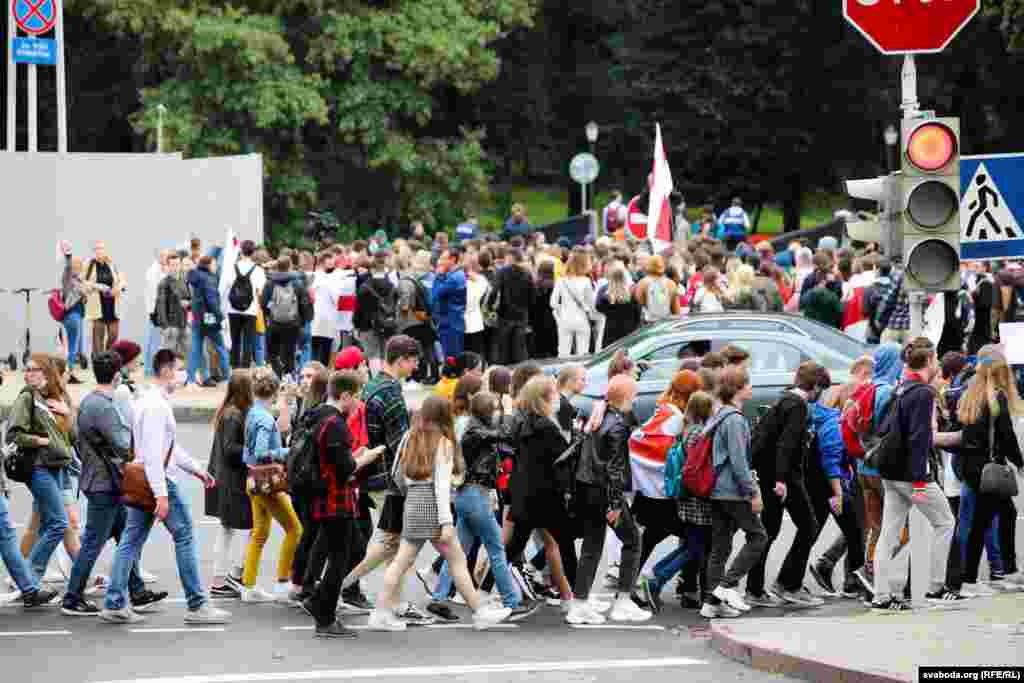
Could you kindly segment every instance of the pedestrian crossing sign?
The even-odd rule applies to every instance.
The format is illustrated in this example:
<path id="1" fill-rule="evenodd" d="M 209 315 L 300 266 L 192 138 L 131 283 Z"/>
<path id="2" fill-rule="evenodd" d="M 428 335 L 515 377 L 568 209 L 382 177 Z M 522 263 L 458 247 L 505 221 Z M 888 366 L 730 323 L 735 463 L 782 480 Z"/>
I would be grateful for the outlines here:
<path id="1" fill-rule="evenodd" d="M 1024 258 L 1024 231 L 1020 228 L 1024 221 L 1024 154 L 996 154 L 998 155 L 962 156 L 960 165 L 961 189 L 960 220 L 961 224 L 960 247 L 961 261 L 969 261 Z"/>

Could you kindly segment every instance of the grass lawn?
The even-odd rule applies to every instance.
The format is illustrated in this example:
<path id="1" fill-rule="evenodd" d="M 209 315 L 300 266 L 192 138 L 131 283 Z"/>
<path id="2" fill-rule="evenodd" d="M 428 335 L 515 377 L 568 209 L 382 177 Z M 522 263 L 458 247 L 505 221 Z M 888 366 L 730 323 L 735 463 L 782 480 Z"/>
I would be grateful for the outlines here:
<path id="1" fill-rule="evenodd" d="M 503 210 L 503 193 L 511 193 L 511 202 L 525 205 L 531 224 L 535 226 L 547 225 L 567 218 L 568 201 L 566 188 L 550 188 L 522 185 L 514 185 L 509 187 L 495 188 L 492 197 L 492 204 L 484 208 L 482 224 L 495 226 L 503 225 L 506 217 L 497 215 Z M 834 211 L 848 206 L 847 196 L 816 192 L 805 195 L 801 223 L 801 228 L 810 228 L 832 220 Z M 783 220 L 781 205 L 768 204 L 763 208 L 758 227 L 759 233 L 778 233 L 782 231 Z M 603 208 L 610 199 L 610 192 L 598 192 L 596 199 L 597 206 Z M 691 220 L 699 218 L 699 207 L 687 209 Z"/>

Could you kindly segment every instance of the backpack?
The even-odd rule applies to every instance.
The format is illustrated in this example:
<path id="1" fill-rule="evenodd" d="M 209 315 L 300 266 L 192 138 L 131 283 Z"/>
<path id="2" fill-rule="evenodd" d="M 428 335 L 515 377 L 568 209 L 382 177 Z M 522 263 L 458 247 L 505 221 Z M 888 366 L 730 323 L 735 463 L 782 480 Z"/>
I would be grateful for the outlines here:
<path id="1" fill-rule="evenodd" d="M 63 301 L 61 290 L 57 289 L 52 291 L 47 303 L 48 303 L 49 312 L 54 321 L 59 323 L 63 321 L 66 313 Z"/>
<path id="2" fill-rule="evenodd" d="M 401 281 L 409 282 L 413 284 L 415 293 L 415 297 L 413 303 L 413 311 L 417 319 L 424 322 L 431 319 L 431 314 L 426 289 L 422 283 L 416 278 L 406 276 L 401 278 Z"/>
<path id="3" fill-rule="evenodd" d="M 843 406 L 840 421 L 840 425 L 843 441 L 847 452 L 851 457 L 859 459 L 865 457 L 863 438 L 871 432 L 874 416 L 874 405 L 877 392 L 877 386 L 871 382 L 857 388 Z"/>
<path id="4" fill-rule="evenodd" d="M 714 489 L 718 473 L 714 466 L 713 453 L 714 437 L 718 428 L 731 416 L 726 416 L 706 433 L 701 435 L 691 452 L 687 450 L 685 462 L 681 471 L 682 486 L 693 495 L 702 498 L 706 498 L 710 496 Z"/>
<path id="5" fill-rule="evenodd" d="M 236 278 L 232 284 L 228 294 L 228 299 L 229 303 L 234 310 L 240 312 L 246 312 L 252 304 L 254 299 L 254 292 L 251 280 L 252 273 L 255 269 L 255 265 L 244 276 L 240 271 L 239 267 L 236 263 L 234 267 Z"/>
<path id="6" fill-rule="evenodd" d="M 323 426 L 319 426 L 320 416 L 315 410 L 301 417 L 292 436 L 286 460 L 287 475 L 289 490 L 293 493 L 311 494 L 326 491 L 325 483 L 320 476 L 319 463 L 319 443 L 328 423 L 325 419 Z"/>
<path id="7" fill-rule="evenodd" d="M 671 316 L 671 303 L 668 288 L 664 278 L 659 278 L 649 281 L 647 288 L 646 305 L 644 308 L 645 318 L 648 322 L 660 320 Z"/>
<path id="8" fill-rule="evenodd" d="M 389 289 L 383 296 L 376 291 L 372 280 L 366 284 L 368 290 L 377 302 L 376 311 L 371 321 L 372 328 L 382 339 L 386 339 L 396 334 L 398 330 L 398 297 L 396 288 L 387 282 Z"/>
<path id="9" fill-rule="evenodd" d="M 664 473 L 664 490 L 666 498 L 679 498 L 682 488 L 682 469 L 686 461 L 686 451 L 685 444 L 689 430 L 683 430 L 676 438 L 666 454 Z"/>
<path id="10" fill-rule="evenodd" d="M 269 306 L 270 322 L 278 325 L 295 326 L 301 322 L 299 309 L 298 296 L 295 287 L 290 283 L 276 285 L 273 289 L 272 298 Z"/>
<path id="11" fill-rule="evenodd" d="M 21 483 L 28 484 L 31 480 L 36 458 L 35 452 L 19 448 L 9 436 L 8 426 L 5 424 L 3 432 L 2 448 L 0 448 L 0 459 L 3 463 L 4 473 L 9 480 Z M 35 401 L 33 396 L 30 411 L 30 425 L 35 417 Z M 27 388 L 21 391 L 32 391 Z"/>

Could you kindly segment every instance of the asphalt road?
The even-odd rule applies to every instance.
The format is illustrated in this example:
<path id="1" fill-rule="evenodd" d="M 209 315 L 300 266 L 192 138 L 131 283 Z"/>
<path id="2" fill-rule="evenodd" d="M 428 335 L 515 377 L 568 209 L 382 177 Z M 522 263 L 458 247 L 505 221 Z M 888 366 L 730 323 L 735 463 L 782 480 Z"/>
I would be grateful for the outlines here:
<path id="1" fill-rule="evenodd" d="M 63 617 L 55 607 L 26 614 L 19 606 L 0 607 L 0 656 L 6 680 L 58 681 L 62 683 L 115 681 L 183 683 L 250 681 L 340 681 L 366 677 L 386 681 L 412 678 L 469 681 L 633 681 L 638 674 L 652 683 L 686 678 L 691 681 L 776 681 L 782 677 L 756 672 L 720 656 L 707 646 L 706 622 L 693 611 L 682 611 L 666 588 L 666 609 L 652 621 L 640 625 L 568 628 L 557 607 L 547 607 L 527 621 L 486 632 L 471 631 L 468 611 L 459 607 L 464 622 L 456 627 L 413 629 L 401 634 L 361 632 L 355 641 L 324 641 L 313 638 L 311 620 L 298 610 L 278 605 L 242 605 L 235 600 L 214 603 L 233 612 L 234 622 L 223 627 L 189 628 L 181 622 L 185 608 L 168 534 L 156 528 L 143 554 L 145 569 L 159 575 L 159 586 L 173 595 L 158 613 L 151 613 L 145 622 L 131 626 L 111 626 L 90 618 Z M 201 486 L 190 478 L 183 483 L 193 506 L 202 575 L 209 582 L 217 520 L 204 518 Z M 178 442 L 199 460 L 208 459 L 211 429 L 200 425 L 180 425 Z M 863 610 L 851 601 L 832 601 L 818 610 L 758 610 L 761 616 L 831 616 Z M 260 584 L 270 588 L 282 532 L 276 527 L 263 555 Z M 11 516 L 17 523 L 27 519 L 31 501 L 26 487 L 14 485 Z M 793 531 L 788 519 L 769 562 L 769 582 L 774 578 Z M 427 597 L 413 576 L 405 584 L 404 598 L 423 604 Z M 838 532 L 831 521 L 811 557 L 816 557 Z M 373 598 L 381 584 L 380 572 L 364 581 L 364 590 Z M 109 543 L 96 567 L 107 573 L 113 547 Z M 669 550 L 672 539 L 658 548 L 654 560 Z M 424 551 L 417 565 L 425 568 L 432 558 Z M 351 625 L 365 624 L 365 616 L 346 620 Z"/>

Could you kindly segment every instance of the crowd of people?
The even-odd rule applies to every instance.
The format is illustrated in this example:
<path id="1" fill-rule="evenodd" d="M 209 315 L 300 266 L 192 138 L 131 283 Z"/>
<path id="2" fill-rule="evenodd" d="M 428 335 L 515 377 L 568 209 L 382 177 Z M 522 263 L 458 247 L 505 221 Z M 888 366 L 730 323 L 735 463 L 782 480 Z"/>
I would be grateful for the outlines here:
<path id="1" fill-rule="evenodd" d="M 827 596 L 861 598 L 874 610 L 909 608 L 908 512 L 916 506 L 932 524 L 927 600 L 949 602 L 1024 587 L 1016 560 L 1014 494 L 1022 461 L 1014 420 L 1024 415 L 1015 375 L 995 337 L 994 321 L 1016 316 L 1016 265 L 992 277 L 986 266 L 964 270 L 964 293 L 947 297 L 942 339 L 910 338 L 907 296 L 899 270 L 872 249 L 856 252 L 823 239 L 816 252 L 797 242 L 778 255 L 768 242 L 750 246 L 737 230 L 733 250 L 703 229 L 659 254 L 627 240 L 600 238 L 572 248 L 527 231 L 504 240 L 461 229 L 458 244 L 441 232 L 430 242 L 416 225 L 410 238 L 322 245 L 318 253 L 284 249 L 275 258 L 246 241 L 229 272 L 220 275 L 214 254 L 162 252 L 146 282 L 153 309 L 142 345 L 117 339 L 117 268 L 85 266 L 66 243 L 62 293 L 68 349 L 58 357 L 34 354 L 9 419 L 7 457 L 26 461 L 37 522 L 18 549 L 4 494 L 0 496 L 0 549 L 26 608 L 50 604 L 59 595 L 42 587 L 49 562 L 62 542 L 71 567 L 60 605 L 64 614 L 132 624 L 168 594 L 149 589 L 139 556 L 157 519 L 171 534 L 190 623 L 225 623 L 232 615 L 209 604 L 212 597 L 298 606 L 313 618 L 317 637 L 355 637 L 344 618 L 367 613 L 371 630 L 400 631 L 412 625 L 460 619 L 452 604 L 466 604 L 478 629 L 531 616 L 547 601 L 559 603 L 569 624 L 646 621 L 663 608 L 663 591 L 676 576 L 680 604 L 709 618 L 736 617 L 754 607 L 821 606 L 825 600 L 806 586 L 809 575 Z M 608 366 L 606 396 L 584 415 L 572 403 L 588 379 L 582 365 L 567 365 L 553 378 L 532 360 L 597 351 L 647 323 L 674 316 L 727 310 L 794 311 L 883 343 L 854 362 L 843 384 L 815 361 L 801 363 L 788 389 L 755 421 L 744 409 L 752 394 L 748 352 L 736 346 L 682 358 L 651 419 L 640 425 L 633 412 L 639 368 L 621 349 Z M 200 466 L 180 445 L 170 400 L 200 382 L 228 385 L 215 418 L 209 466 Z M 220 520 L 210 581 L 201 577 L 190 509 L 178 481 L 192 475 L 206 487 L 205 513 Z M 70 396 L 83 317 L 101 325 L 90 364 L 98 387 L 77 403 Z M 270 590 L 258 585 L 261 556 L 275 521 L 285 534 Z M 766 580 L 767 558 L 780 533 L 784 510 L 797 529 L 775 581 Z M 131 464 L 140 465 L 153 502 L 124 504 Z M 401 597 L 404 577 L 413 570 L 429 595 L 425 609 Z M 842 533 L 822 558 L 809 557 L 830 515 Z M 109 577 L 93 576 L 97 556 L 110 538 L 118 544 Z M 412 381 L 435 386 L 418 410 L 410 411 L 403 391 Z M 607 557 L 612 602 L 594 596 L 599 565 Z M 673 536 L 679 546 L 645 571 L 656 545 Z M 380 569 L 384 586 L 372 601 L 360 581 Z M 431 567 L 415 568 L 427 540 L 438 554 Z M 79 536 L 77 490 L 87 499 L 86 527 Z M 131 371 L 144 362 L 149 387 L 136 388 Z M 978 579 L 983 548 L 989 565 L 987 584 Z M 838 590 L 832 575 L 841 560 L 845 570 Z M 733 556 L 736 531 L 746 539 Z M 103 608 L 89 600 L 105 590 Z"/>

